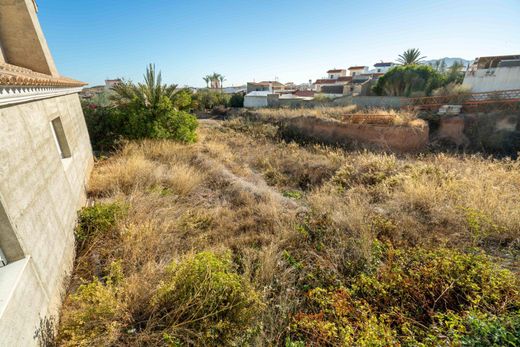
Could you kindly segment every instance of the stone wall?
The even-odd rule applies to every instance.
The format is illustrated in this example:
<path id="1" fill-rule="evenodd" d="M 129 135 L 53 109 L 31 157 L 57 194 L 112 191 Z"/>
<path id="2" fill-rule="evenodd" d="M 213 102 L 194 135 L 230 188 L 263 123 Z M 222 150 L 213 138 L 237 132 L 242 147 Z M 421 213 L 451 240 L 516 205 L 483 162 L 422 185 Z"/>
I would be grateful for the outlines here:
<path id="1" fill-rule="evenodd" d="M 429 132 L 427 123 L 423 122 L 422 126 L 405 126 L 362 124 L 352 124 L 329 119 L 302 116 L 288 119 L 284 121 L 286 130 L 291 133 L 305 137 L 314 139 L 320 142 L 331 144 L 355 145 L 363 147 L 371 147 L 399 152 L 416 152 L 425 149 L 428 144 L 429 138 Z"/>
<path id="2" fill-rule="evenodd" d="M 93 162 L 92 152 L 78 94 L 67 95 L 0 108 L 0 208 L 6 212 L 0 223 L 0 233 L 7 234 L 12 233 L 17 238 L 6 238 L 10 243 L 17 241 L 23 253 L 21 257 L 12 258 L 7 266 L 0 268 L 0 346 L 26 346 L 37 345 L 33 337 L 42 317 L 56 315 L 60 306 L 66 277 L 72 269 L 74 256 L 74 229 L 78 209 L 85 203 L 85 187 Z M 51 123 L 59 116 L 72 156 L 63 159 L 56 141 Z"/>

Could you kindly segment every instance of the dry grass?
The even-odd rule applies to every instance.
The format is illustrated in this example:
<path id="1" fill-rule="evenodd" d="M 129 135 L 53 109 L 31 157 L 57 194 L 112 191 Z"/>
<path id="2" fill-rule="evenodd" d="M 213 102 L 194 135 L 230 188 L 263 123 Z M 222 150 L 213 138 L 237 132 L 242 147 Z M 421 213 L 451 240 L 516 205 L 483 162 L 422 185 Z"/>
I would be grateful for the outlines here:
<path id="1" fill-rule="evenodd" d="M 71 288 L 63 310 L 64 319 L 77 311 L 71 298 L 80 283 L 105 276 L 110 263 L 120 260 L 125 279 L 118 295 L 123 309 L 118 323 L 125 328 L 113 332 L 111 346 L 163 345 L 160 323 L 147 316 L 147 306 L 164 276 L 166 264 L 203 250 L 219 253 L 230 251 L 237 271 L 261 293 L 267 309 L 257 316 L 255 332 L 249 339 L 250 345 L 283 345 L 293 315 L 305 305 L 305 291 L 311 287 L 343 284 L 373 260 L 376 241 L 390 242 L 397 247 L 437 247 L 441 245 L 461 250 L 478 247 L 489 253 L 501 256 L 503 264 L 518 271 L 517 253 L 520 236 L 520 163 L 469 156 L 429 155 L 403 157 L 369 152 L 349 152 L 321 146 L 304 146 L 277 141 L 270 126 L 249 127 L 235 120 L 227 123 L 206 125 L 200 128 L 199 143 L 188 146 L 166 141 L 148 141 L 127 144 L 119 153 L 97 163 L 89 189 L 90 195 L 99 202 L 121 201 L 129 206 L 128 212 L 111 233 L 97 236 L 79 254 Z M 314 115 L 338 115 L 347 109 L 313 110 Z M 296 115 L 306 110 L 276 110 L 276 116 Z"/>
<path id="2" fill-rule="evenodd" d="M 421 126 L 423 122 L 418 121 L 416 112 L 409 110 L 398 110 L 374 107 L 372 108 L 361 108 L 354 105 L 349 106 L 327 107 L 317 107 L 310 109 L 291 109 L 287 108 L 275 109 L 264 108 L 253 111 L 255 114 L 262 118 L 275 120 L 278 119 L 299 117 L 303 116 L 308 117 L 315 117 L 329 119 L 333 119 L 348 122 L 353 122 L 354 120 L 359 123 L 364 117 L 366 122 L 370 122 L 370 117 L 378 116 L 389 120 L 390 124 L 397 126 Z"/>

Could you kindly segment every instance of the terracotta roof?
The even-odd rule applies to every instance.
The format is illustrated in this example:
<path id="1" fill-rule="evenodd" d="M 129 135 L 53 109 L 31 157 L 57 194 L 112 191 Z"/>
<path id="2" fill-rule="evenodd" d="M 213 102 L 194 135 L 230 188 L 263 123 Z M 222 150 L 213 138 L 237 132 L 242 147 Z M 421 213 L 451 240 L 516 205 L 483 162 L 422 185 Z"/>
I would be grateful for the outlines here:
<path id="1" fill-rule="evenodd" d="M 0 63 L 0 85 L 5 86 L 38 86 L 61 87 L 79 87 L 87 85 L 87 83 L 63 77 L 57 77 L 35 72 L 31 70 L 13 65 L 4 63 Z"/>
<path id="2" fill-rule="evenodd" d="M 342 82 L 348 82 L 352 80 L 352 76 L 342 76 L 340 77 L 339 77 L 337 81 Z"/>
<path id="3" fill-rule="evenodd" d="M 317 80 L 316 80 L 315 84 L 332 84 L 336 83 L 337 80 L 335 79 L 319 79 Z"/>
<path id="4" fill-rule="evenodd" d="M 365 66 L 351 66 L 353 67 L 349 67 L 348 70 L 363 69 L 367 67 Z"/>
<path id="5" fill-rule="evenodd" d="M 342 69 L 333 69 L 326 72 L 329 73 L 339 73 L 346 70 Z"/>

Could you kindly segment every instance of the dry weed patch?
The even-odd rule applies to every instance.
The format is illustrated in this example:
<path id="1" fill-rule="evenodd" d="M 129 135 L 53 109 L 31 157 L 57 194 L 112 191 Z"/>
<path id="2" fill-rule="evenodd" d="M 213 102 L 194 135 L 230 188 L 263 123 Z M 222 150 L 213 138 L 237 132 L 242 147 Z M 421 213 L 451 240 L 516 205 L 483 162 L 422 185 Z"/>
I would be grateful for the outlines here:
<path id="1" fill-rule="evenodd" d="M 127 143 L 118 153 L 97 163 L 88 192 L 96 204 L 80 213 L 77 262 L 71 286 L 62 313 L 59 335 L 60 345 L 139 346 L 216 345 L 292 346 L 315 345 L 459 345 L 480 339 L 502 345 L 517 338 L 520 329 L 518 283 L 520 244 L 520 163 L 481 157 L 438 154 L 407 156 L 288 143 L 278 138 L 275 126 L 237 119 L 216 124 L 209 123 L 199 129 L 199 142 L 189 146 L 167 141 L 146 141 Z"/>

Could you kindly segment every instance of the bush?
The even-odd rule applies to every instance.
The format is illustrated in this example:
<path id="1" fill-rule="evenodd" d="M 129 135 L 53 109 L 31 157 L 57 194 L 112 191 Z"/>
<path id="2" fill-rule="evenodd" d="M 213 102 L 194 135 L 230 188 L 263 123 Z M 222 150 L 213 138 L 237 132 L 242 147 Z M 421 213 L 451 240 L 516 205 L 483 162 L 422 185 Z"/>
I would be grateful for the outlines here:
<path id="1" fill-rule="evenodd" d="M 262 305 L 258 293 L 251 288 L 232 268 L 231 260 L 228 256 L 222 257 L 209 252 L 202 252 L 190 257 L 179 263 L 171 264 L 166 274 L 166 278 L 158 289 L 153 301 L 153 305 L 164 323 L 168 326 L 166 336 L 168 340 L 188 344 L 196 340 L 196 345 L 230 345 L 234 341 L 243 337 L 251 326 Z"/>
<path id="2" fill-rule="evenodd" d="M 206 110 L 210 110 L 218 106 L 222 106 L 226 107 L 229 103 L 230 99 L 230 96 L 219 91 L 215 91 L 207 89 L 203 89 L 198 91 L 194 96 L 195 101 L 199 110 L 203 111 Z"/>
<path id="3" fill-rule="evenodd" d="M 110 106 L 97 106 L 94 104 L 83 104 L 83 110 L 93 150 L 103 152 L 113 150 L 119 141 L 123 136 L 122 127 L 123 129 L 124 120 L 121 113 L 116 111 L 118 110 Z"/>
<path id="4" fill-rule="evenodd" d="M 86 207 L 79 212 L 78 223 L 75 232 L 76 240 L 82 244 L 87 240 L 97 235 L 108 233 L 116 226 L 117 220 L 125 215 L 127 207 L 116 201 L 115 203 L 97 204 L 91 207 Z"/>
<path id="5" fill-rule="evenodd" d="M 92 282 L 81 285 L 71 297 L 71 308 L 67 310 L 62 318 L 61 328 L 59 334 L 59 340 L 62 346 L 109 346 L 116 342 L 118 338 L 127 316 L 125 308 L 119 297 L 119 286 L 123 278 L 120 262 L 114 262 L 111 265 L 109 274 L 101 280 L 96 278 Z"/>
<path id="6" fill-rule="evenodd" d="M 234 93 L 229 100 L 229 106 L 232 107 L 238 108 L 242 108 L 244 104 L 244 95 L 241 93 Z"/>
<path id="7" fill-rule="evenodd" d="M 330 289 L 317 288 L 310 291 L 308 296 L 316 313 L 301 313 L 295 316 L 293 328 L 294 336 L 316 342 L 363 345 L 392 345 L 398 342 L 415 345 L 438 336 L 450 336 L 451 342 L 469 341 L 484 337 L 502 341 L 515 335 L 519 325 L 504 322 L 511 320 L 502 318 L 518 314 L 520 303 L 518 280 L 510 271 L 500 268 L 484 255 L 463 253 L 449 249 L 429 250 L 420 249 L 396 250 L 390 247 L 377 271 L 372 273 L 363 273 L 352 279 L 350 287 Z M 477 312 L 480 321 L 474 321 L 472 313 Z M 433 345 L 446 344 L 437 341 Z"/>

